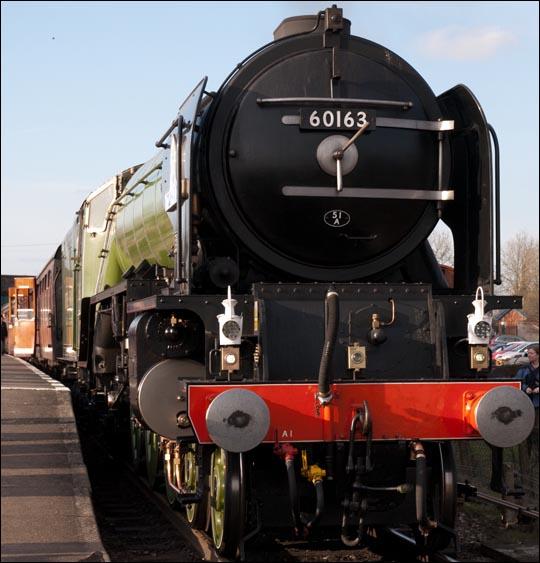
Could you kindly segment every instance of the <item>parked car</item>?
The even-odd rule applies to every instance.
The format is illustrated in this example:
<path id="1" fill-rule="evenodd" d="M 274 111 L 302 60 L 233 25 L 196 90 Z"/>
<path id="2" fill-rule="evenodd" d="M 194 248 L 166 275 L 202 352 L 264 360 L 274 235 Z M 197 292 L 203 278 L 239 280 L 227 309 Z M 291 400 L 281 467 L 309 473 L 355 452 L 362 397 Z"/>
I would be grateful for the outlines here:
<path id="1" fill-rule="evenodd" d="M 493 352 L 492 353 L 492 361 L 494 361 L 498 358 L 503 354 L 513 350 L 517 348 L 521 345 L 527 343 L 523 341 L 519 341 L 517 342 L 512 342 L 508 343 L 501 348 Z"/>
<path id="2" fill-rule="evenodd" d="M 499 351 L 509 346 L 509 343 L 498 343 L 492 346 L 490 345 L 489 347 L 491 351 L 492 355 L 492 358 L 494 353 Z M 514 343 L 510 343 L 511 344 L 513 344 Z"/>
<path id="3" fill-rule="evenodd" d="M 504 353 L 500 355 L 496 358 L 496 365 L 513 365 L 517 363 L 517 359 L 524 360 L 523 362 L 520 361 L 519 363 L 528 363 L 528 359 L 527 354 L 528 350 L 533 346 L 538 346 L 538 342 L 526 342 L 520 345 L 515 348 Z"/>
<path id="4" fill-rule="evenodd" d="M 489 346 L 492 350 L 496 346 L 500 344 L 505 344 L 513 342 L 524 341 L 516 335 L 504 334 L 502 335 L 494 336 L 491 340 Z"/>
<path id="5" fill-rule="evenodd" d="M 527 353 L 522 354 L 524 355 L 519 355 L 512 358 L 511 358 L 502 365 L 507 366 L 515 366 L 516 370 L 516 374 L 519 368 L 525 365 L 529 365 L 529 361 Z"/>

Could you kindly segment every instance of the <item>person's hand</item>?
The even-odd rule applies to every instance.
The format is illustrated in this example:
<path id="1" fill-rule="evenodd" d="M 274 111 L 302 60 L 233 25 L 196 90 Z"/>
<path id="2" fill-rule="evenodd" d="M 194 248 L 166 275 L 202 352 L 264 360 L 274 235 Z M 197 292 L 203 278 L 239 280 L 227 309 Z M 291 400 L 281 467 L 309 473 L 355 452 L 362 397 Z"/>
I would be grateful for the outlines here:
<path id="1" fill-rule="evenodd" d="M 527 387 L 525 392 L 528 394 L 532 394 L 533 392 L 533 390 L 529 387 Z"/>
<path id="2" fill-rule="evenodd" d="M 540 388 L 538 387 L 536 387 L 532 392 L 532 393 L 539 394 L 539 390 Z"/>

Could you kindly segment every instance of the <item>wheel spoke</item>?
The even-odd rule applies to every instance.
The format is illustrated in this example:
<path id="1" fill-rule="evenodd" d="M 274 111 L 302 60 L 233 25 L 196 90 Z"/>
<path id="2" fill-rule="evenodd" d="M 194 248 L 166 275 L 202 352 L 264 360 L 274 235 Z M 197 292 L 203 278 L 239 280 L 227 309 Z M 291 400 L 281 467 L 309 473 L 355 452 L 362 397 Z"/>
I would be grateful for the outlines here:
<path id="1" fill-rule="evenodd" d="M 191 493 L 195 493 L 197 489 L 197 483 L 199 475 L 197 466 L 195 450 L 195 445 L 190 445 L 187 452 L 183 455 L 183 484 L 186 490 Z M 204 513 L 204 499 L 201 499 L 201 503 L 195 503 L 186 505 L 186 516 L 189 523 L 195 527 L 201 527 L 202 522 L 200 521 L 206 516 Z"/>
<path id="2" fill-rule="evenodd" d="M 158 465 L 159 467 L 158 437 L 155 433 L 149 430 L 144 430 L 145 438 L 147 479 L 150 487 L 154 488 L 157 483 Z"/>

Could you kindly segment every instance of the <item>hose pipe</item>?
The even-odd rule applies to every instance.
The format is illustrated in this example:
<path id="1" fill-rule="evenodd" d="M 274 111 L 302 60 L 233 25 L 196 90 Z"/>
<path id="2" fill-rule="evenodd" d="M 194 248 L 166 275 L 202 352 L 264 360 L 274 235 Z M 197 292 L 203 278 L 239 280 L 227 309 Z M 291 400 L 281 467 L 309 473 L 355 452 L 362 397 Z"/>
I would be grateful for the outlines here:
<path id="1" fill-rule="evenodd" d="M 314 526 L 319 520 L 324 510 L 324 496 L 323 481 L 319 480 L 314 484 L 316 492 L 316 509 L 315 513 L 313 517 L 306 525 L 308 529 Z"/>
<path id="2" fill-rule="evenodd" d="M 289 492 L 292 516 L 296 535 L 305 537 L 307 534 L 307 530 L 303 524 L 300 514 L 298 496 L 296 482 L 296 476 L 294 466 L 294 459 L 287 458 L 285 461 L 288 478 Z"/>
<path id="3" fill-rule="evenodd" d="M 427 515 L 427 473 L 425 452 L 422 444 L 418 441 L 414 441 L 410 445 L 415 463 L 416 463 L 416 484 L 415 491 L 416 513 L 416 517 L 419 524 L 419 529 L 423 534 L 427 534 L 429 530 L 429 521 Z"/>
<path id="4" fill-rule="evenodd" d="M 331 367 L 339 326 L 339 303 L 338 294 L 332 285 L 326 293 L 325 302 L 325 338 L 320 365 L 318 383 L 318 391 L 317 395 L 318 399 L 321 404 L 326 404 L 330 402 L 332 398 L 332 394 L 330 389 L 331 381 Z"/>

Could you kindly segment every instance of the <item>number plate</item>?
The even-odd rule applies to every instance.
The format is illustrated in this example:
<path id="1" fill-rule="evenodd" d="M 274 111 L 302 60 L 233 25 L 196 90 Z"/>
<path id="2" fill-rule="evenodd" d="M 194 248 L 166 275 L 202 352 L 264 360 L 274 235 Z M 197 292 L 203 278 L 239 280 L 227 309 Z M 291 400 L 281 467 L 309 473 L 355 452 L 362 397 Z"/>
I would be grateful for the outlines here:
<path id="1" fill-rule="evenodd" d="M 315 129 L 338 130 L 358 130 L 369 121 L 369 130 L 376 128 L 375 122 L 376 116 L 375 110 L 355 109 L 339 108 L 341 109 L 315 108 L 302 109 L 300 115 L 300 129 Z"/>

